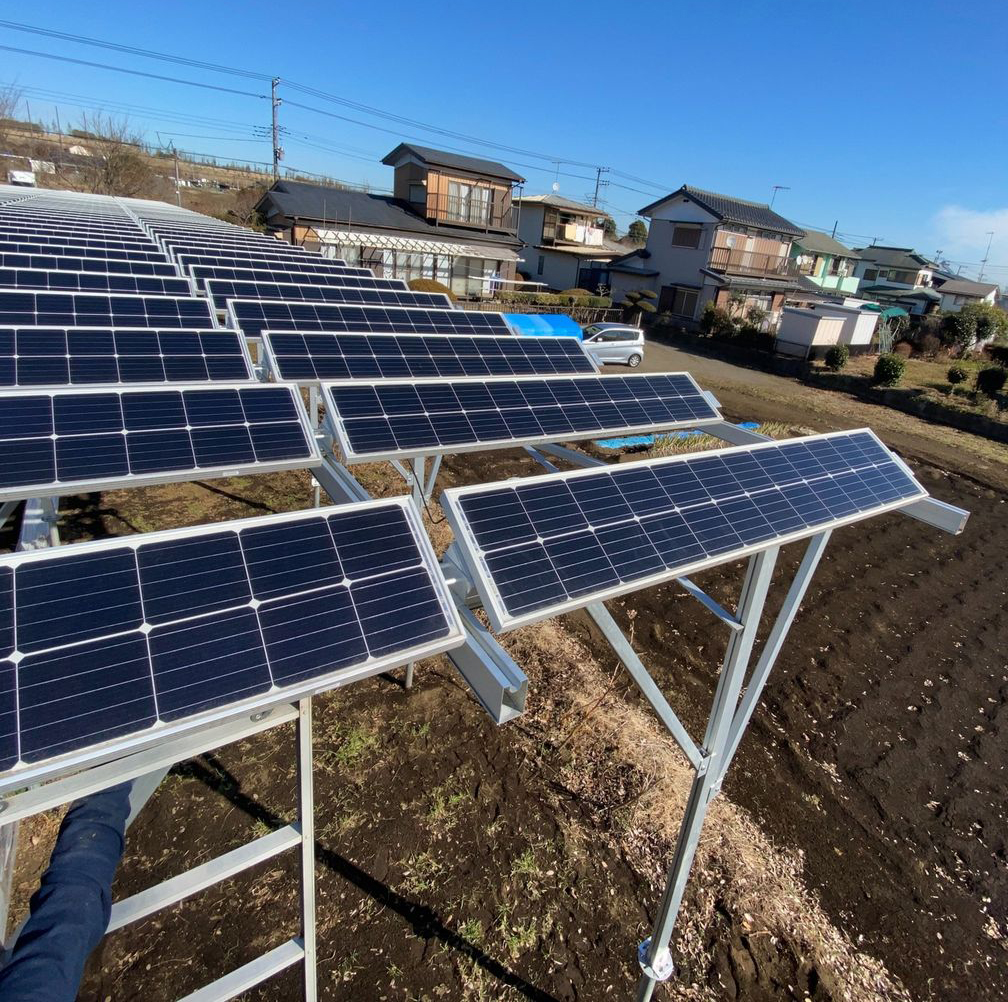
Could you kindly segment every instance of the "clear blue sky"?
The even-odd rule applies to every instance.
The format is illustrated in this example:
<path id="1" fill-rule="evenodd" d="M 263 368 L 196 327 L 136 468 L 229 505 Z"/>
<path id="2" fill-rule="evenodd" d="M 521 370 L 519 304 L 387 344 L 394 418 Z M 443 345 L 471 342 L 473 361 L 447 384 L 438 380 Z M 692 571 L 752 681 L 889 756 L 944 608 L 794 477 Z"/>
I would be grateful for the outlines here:
<path id="1" fill-rule="evenodd" d="M 587 0 L 481 8 L 470 4 L 327 3 L 155 4 L 50 2 L 40 7 L 22 6 L 3 15 L 33 25 L 278 76 L 424 124 L 401 124 L 281 88 L 288 166 L 387 187 L 391 173 L 377 161 L 402 138 L 500 159 L 528 178 L 527 192 L 548 191 L 555 180 L 562 195 L 583 200 L 593 187 L 594 169 L 552 159 L 608 166 L 649 183 L 613 174 L 602 196 L 623 229 L 638 208 L 683 183 L 767 201 L 775 184 L 790 187 L 777 195 L 775 209 L 802 226 L 837 229 L 850 244 L 879 242 L 939 251 L 974 276 L 991 230 L 995 231 L 988 276 L 1008 285 L 1008 103 L 1002 77 L 1008 56 L 1008 19 L 1000 2 L 977 0 L 950 8 L 947 3 L 812 2 L 601 3 Z M 0 50 L 0 83 L 15 81 L 25 89 L 34 118 L 52 121 L 56 105 L 64 124 L 79 117 L 81 105 L 119 112 L 130 106 L 130 120 L 154 141 L 158 132 L 181 148 L 267 161 L 270 145 L 253 131 L 269 124 L 269 102 Z M 268 84 L 0 27 L 0 43 L 263 93 Z M 425 124 L 527 151 L 521 154 L 432 133 Z M 293 100 L 357 120 L 359 124 L 294 108 Z"/>

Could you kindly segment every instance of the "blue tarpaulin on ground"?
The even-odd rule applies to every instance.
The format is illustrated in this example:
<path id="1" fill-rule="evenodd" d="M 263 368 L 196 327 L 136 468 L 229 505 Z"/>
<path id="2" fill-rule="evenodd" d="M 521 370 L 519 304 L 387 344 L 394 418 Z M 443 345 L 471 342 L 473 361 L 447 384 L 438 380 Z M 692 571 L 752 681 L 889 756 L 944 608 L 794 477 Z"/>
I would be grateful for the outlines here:
<path id="1" fill-rule="evenodd" d="M 582 339 L 582 329 L 571 317 L 561 314 L 503 314 L 504 320 L 511 328 L 515 334 L 526 336 L 567 336 Z"/>
<path id="2" fill-rule="evenodd" d="M 604 448 L 615 449 L 653 445 L 658 436 L 652 435 L 637 435 L 601 440 L 596 440 L 595 444 Z M 676 438 L 687 438 L 703 434 L 702 430 L 690 430 L 665 433 L 663 437 Z M 759 427 L 757 422 L 742 422 L 735 426 L 747 430 L 754 430 Z"/>

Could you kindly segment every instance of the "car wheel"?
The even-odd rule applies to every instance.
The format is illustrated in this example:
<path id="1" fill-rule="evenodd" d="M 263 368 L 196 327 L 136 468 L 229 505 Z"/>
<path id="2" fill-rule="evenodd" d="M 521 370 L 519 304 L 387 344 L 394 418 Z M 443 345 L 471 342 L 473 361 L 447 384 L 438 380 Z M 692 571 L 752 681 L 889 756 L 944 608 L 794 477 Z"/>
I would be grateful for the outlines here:
<path id="1" fill-rule="evenodd" d="M 638 367 L 641 363 L 642 359 L 642 355 L 638 353 L 633 353 L 627 360 L 628 366 L 633 368 Z"/>

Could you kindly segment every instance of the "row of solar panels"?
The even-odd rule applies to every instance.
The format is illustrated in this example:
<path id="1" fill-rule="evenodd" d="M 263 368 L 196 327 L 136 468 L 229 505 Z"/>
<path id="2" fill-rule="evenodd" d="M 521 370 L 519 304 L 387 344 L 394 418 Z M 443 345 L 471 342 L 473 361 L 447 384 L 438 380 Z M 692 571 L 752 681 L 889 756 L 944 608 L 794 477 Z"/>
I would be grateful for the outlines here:
<path id="1" fill-rule="evenodd" d="M 203 282 L 222 282 L 231 330 L 214 329 L 210 301 L 165 297 L 10 292 L 7 316 L 32 318 L 0 333 L 0 366 L 22 388 L 0 394 L 0 498 L 317 465 L 321 460 L 296 384 L 321 383 L 328 428 L 349 460 L 593 436 L 614 430 L 704 425 L 720 416 L 688 375 L 600 376 L 577 340 L 514 338 L 499 315 L 446 309 L 234 298 L 247 276 L 202 275 Z M 459 645 L 465 636 L 415 509 L 401 499 L 83 544 L 50 553 L 20 553 L 0 561 L 0 769 L 23 768 L 72 751 L 129 747 L 159 721 L 166 736 L 210 710 L 233 712 L 319 689 Z M 744 448 L 447 492 L 444 504 L 494 626 L 506 628 L 906 503 L 924 493 L 900 463 L 868 432 Z M 238 267 L 246 245 L 263 254 L 261 241 L 199 225 L 182 212 L 123 202 L 166 262 L 192 258 L 179 248 L 206 249 L 197 266 Z M 245 337 L 261 339 L 268 368 L 284 385 L 254 383 Z M 191 370 L 203 384 L 110 386 L 113 369 L 118 382 L 173 382 Z M 265 265 L 308 260 L 294 248 Z M 39 391 L 37 380 L 65 378 L 70 385 Z M 42 317 L 59 317 L 55 330 L 38 327 Z"/>

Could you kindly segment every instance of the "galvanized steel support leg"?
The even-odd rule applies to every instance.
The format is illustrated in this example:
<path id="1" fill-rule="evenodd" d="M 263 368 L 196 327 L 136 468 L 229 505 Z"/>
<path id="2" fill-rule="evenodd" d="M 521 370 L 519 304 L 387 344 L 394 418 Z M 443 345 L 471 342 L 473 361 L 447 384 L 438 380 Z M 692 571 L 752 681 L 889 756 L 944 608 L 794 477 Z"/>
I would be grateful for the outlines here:
<path id="1" fill-rule="evenodd" d="M 681 825 L 659 912 L 651 937 L 640 945 L 639 959 L 643 974 L 637 988 L 637 1002 L 649 1002 L 657 982 L 667 980 L 673 971 L 669 946 L 712 793 L 729 740 L 731 727 L 779 549 L 774 547 L 750 558 L 738 605 L 737 617 L 744 627 L 730 636 L 701 751 L 703 759 L 694 779 Z"/>
<path id="2" fill-rule="evenodd" d="M 315 843 L 314 820 L 312 709 L 311 697 L 299 701 L 297 727 L 298 757 L 298 801 L 301 838 L 301 894 L 302 916 L 303 978 L 305 1002 L 317 1002 L 317 959 L 315 891 Z"/>

